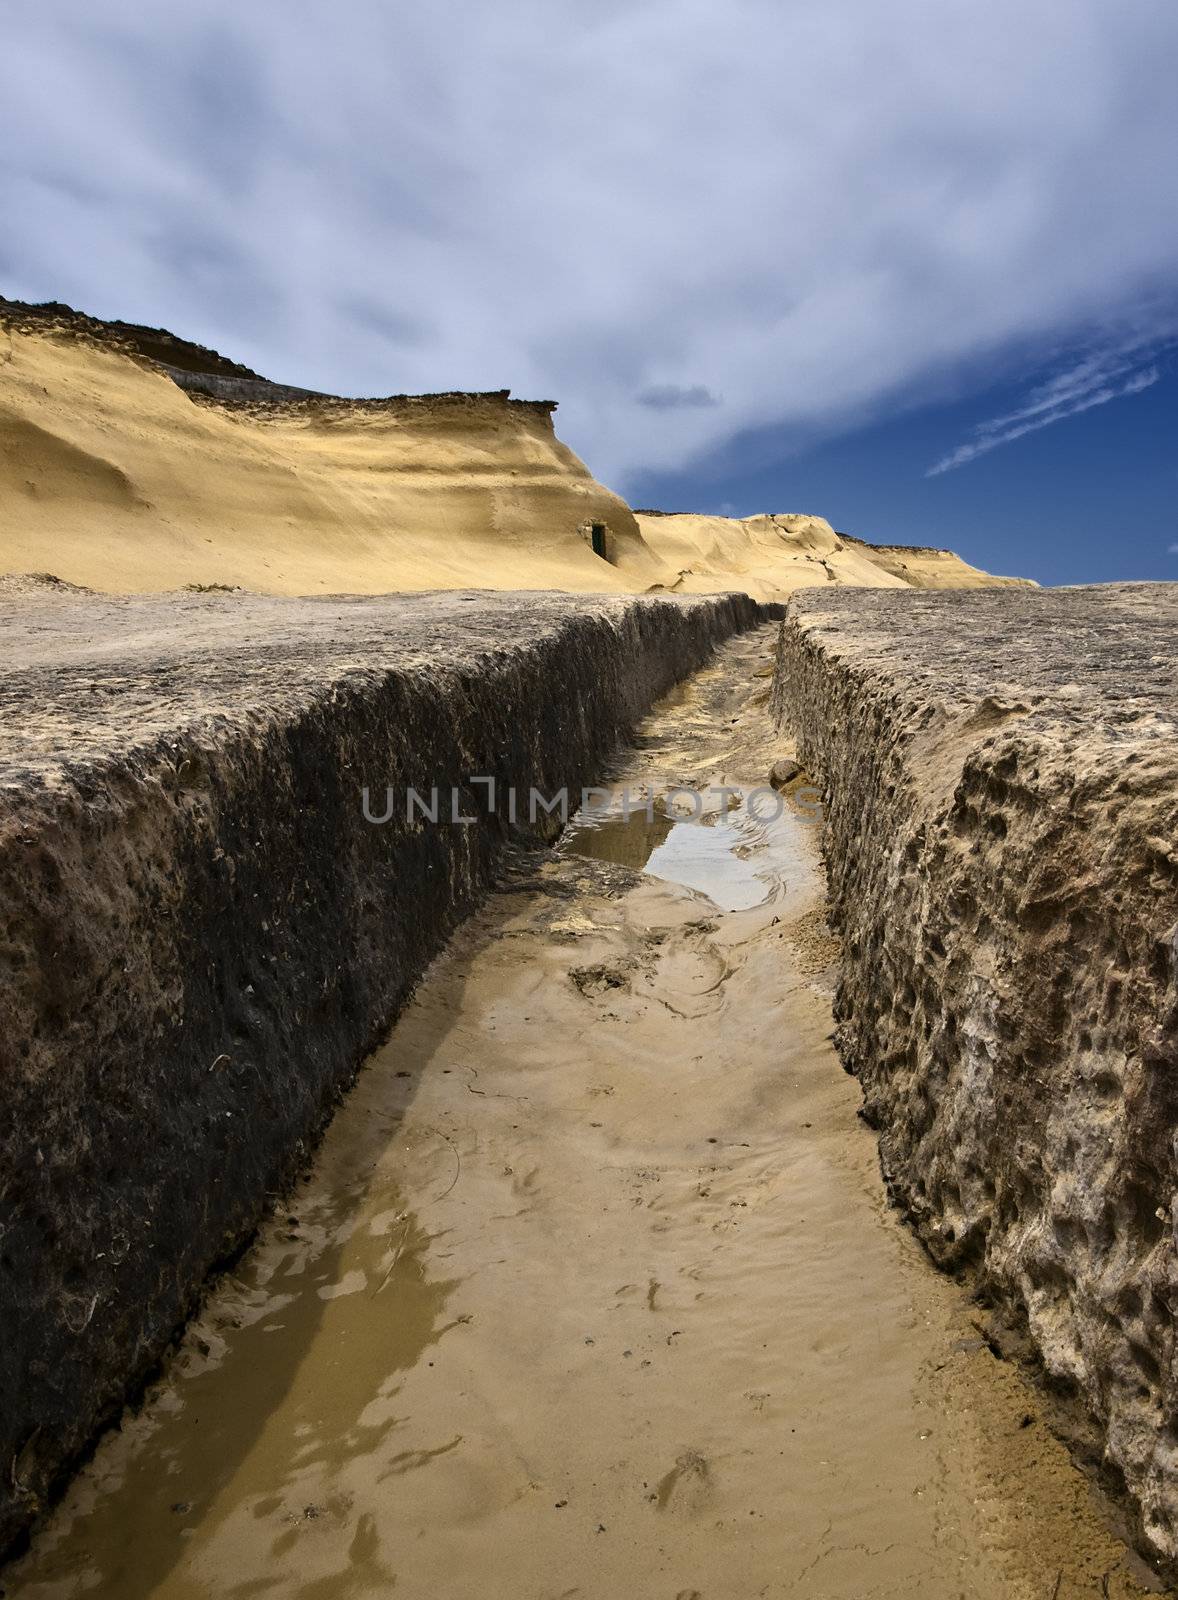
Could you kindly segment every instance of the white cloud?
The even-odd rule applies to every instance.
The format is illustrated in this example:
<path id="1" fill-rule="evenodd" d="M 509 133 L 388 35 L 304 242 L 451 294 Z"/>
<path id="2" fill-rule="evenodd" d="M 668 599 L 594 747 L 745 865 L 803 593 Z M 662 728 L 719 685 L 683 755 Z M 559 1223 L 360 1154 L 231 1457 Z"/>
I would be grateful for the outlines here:
<path id="1" fill-rule="evenodd" d="M 1168 548 L 1168 553 L 1172 555 L 1178 555 L 1178 542 L 1170 544 Z"/>
<path id="2" fill-rule="evenodd" d="M 597 0 L 508 0 L 396 6 L 381 0 L 193 0 L 178 9 L 122 0 L 8 0 L 0 65 L 0 282 L 11 295 L 64 298 L 91 311 L 166 324 L 285 380 L 349 393 L 492 386 L 561 400 L 560 430 L 605 477 L 682 464 L 747 427 L 835 428 L 956 382 L 1003 351 L 1080 338 L 1142 306 L 1178 265 L 1178 218 L 1165 151 L 1178 147 L 1178 98 L 1171 93 L 1178 9 L 1162 0 L 797 0 Z M 722 395 L 724 404 L 650 404 L 649 395 Z M 1007 427 L 1043 426 L 1044 410 Z"/>
<path id="3" fill-rule="evenodd" d="M 1161 370 L 1153 361 L 1143 364 L 1140 344 L 1116 348 L 1108 348 L 1083 358 L 1031 391 L 1025 403 L 1011 413 L 984 421 L 973 428 L 972 437 L 933 465 L 926 474 L 928 478 L 953 470 L 1021 437 L 1115 400 L 1142 392 L 1161 379 Z M 1165 341 L 1159 331 L 1153 342 L 1154 347 Z"/>

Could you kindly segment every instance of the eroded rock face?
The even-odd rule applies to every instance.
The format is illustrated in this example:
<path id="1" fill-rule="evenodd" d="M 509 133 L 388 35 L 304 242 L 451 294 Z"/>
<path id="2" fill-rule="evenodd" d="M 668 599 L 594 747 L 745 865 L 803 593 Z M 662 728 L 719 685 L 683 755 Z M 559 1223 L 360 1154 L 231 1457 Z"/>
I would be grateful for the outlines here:
<path id="1" fill-rule="evenodd" d="M 761 599 L 780 600 L 799 589 L 834 584 L 857 587 L 952 589 L 1010 585 L 1027 586 L 1027 580 L 995 577 L 968 564 L 951 551 L 931 548 L 875 545 L 836 530 L 822 517 L 799 513 L 769 513 L 737 518 L 647 509 L 634 511 L 645 542 L 672 575 L 675 592 L 706 593 L 738 584 L 741 589 Z"/>
<path id="2" fill-rule="evenodd" d="M 49 569 L 63 580 L 107 592 L 152 592 L 187 584 L 219 584 L 284 595 L 426 591 L 468 584 L 507 590 L 641 593 L 675 578 L 650 551 L 627 504 L 599 482 L 554 432 L 554 402 L 513 400 L 506 391 L 345 399 L 269 382 L 247 368 L 162 330 L 99 321 L 61 306 L 32 307 L 0 299 L 0 574 Z M 595 554 L 589 529 L 604 529 L 604 551 Z"/>
<path id="3" fill-rule="evenodd" d="M 970 593 L 810 592 L 794 597 L 783 627 L 774 692 L 779 715 L 797 736 L 800 756 L 823 785 L 831 909 L 845 948 L 837 1011 L 844 1062 L 859 1078 L 890 1188 L 938 1262 L 975 1272 L 980 1289 L 1028 1334 L 1049 1375 L 1080 1399 L 1106 1464 L 1124 1479 L 1150 1548 L 1171 1560 L 1178 1554 L 1178 1383 L 1174 1331 L 1178 1166 L 1178 585 L 1119 585 L 1055 591 L 1009 590 Z"/>
<path id="4" fill-rule="evenodd" d="M 296 601 L 235 594 L 107 599 L 42 579 L 0 585 L 5 654 L 0 690 L 0 1228 L 0 1548 L 36 1514 L 52 1484 L 161 1355 L 213 1267 L 245 1243 L 267 1201 L 296 1173 L 333 1106 L 449 932 L 486 886 L 505 842 L 550 837 L 560 824 L 541 812 L 529 823 L 527 793 L 591 784 L 604 757 L 657 695 L 708 658 L 712 643 L 762 618 L 757 606 L 740 596 L 698 601 L 467 593 Z M 441 787 L 439 825 L 407 819 L 406 786 L 426 796 Z M 487 790 L 468 781 L 476 773 L 498 780 L 498 813 L 487 818 Z M 462 815 L 483 814 L 477 825 L 447 822 L 455 782 Z M 503 800 L 509 785 L 523 795 L 514 826 Z"/>

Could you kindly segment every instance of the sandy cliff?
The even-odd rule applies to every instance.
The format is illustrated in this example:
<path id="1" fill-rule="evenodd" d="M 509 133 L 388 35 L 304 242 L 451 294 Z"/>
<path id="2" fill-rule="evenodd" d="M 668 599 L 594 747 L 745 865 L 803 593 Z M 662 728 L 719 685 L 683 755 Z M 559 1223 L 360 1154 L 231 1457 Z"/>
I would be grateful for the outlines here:
<path id="1" fill-rule="evenodd" d="M 656 555 L 673 571 L 670 586 L 679 592 L 707 592 L 734 586 L 762 599 L 778 599 L 802 588 L 829 584 L 883 588 L 960 589 L 1016 584 L 1025 587 L 1027 580 L 996 578 L 968 564 L 950 550 L 900 546 L 878 546 L 838 532 L 824 518 L 802 514 L 762 514 L 743 519 L 641 510 L 635 513 L 644 538 Z"/>
<path id="2" fill-rule="evenodd" d="M 217 583 L 274 593 L 380 592 L 466 586 L 640 592 L 664 576 L 624 501 L 600 485 L 554 433 L 551 403 L 513 401 L 506 393 L 439 395 L 346 403 L 268 384 L 245 369 L 155 330 L 129 330 L 62 313 L 51 319 L 0 305 L 0 572 L 48 571 L 67 581 L 107 591 L 138 592 Z M 606 527 L 608 561 L 594 554 L 588 536 L 593 521 Z"/>
<path id="3" fill-rule="evenodd" d="M 216 584 L 278 594 L 409 591 L 467 586 L 609 592 L 743 590 L 760 599 L 781 599 L 800 587 L 830 583 L 888 587 L 970 587 L 998 582 L 945 551 L 872 546 L 838 533 L 822 517 L 777 514 L 738 519 L 632 512 L 555 436 L 551 402 L 513 401 L 507 391 L 347 401 L 268 381 L 246 367 L 161 329 L 100 321 L 59 305 L 34 307 L 0 299 L 0 573 L 41 572 L 103 591 L 140 592 Z"/>
<path id="4" fill-rule="evenodd" d="M 1038 587 L 1033 580 L 1020 577 L 995 576 L 966 562 L 952 550 L 939 548 L 868 543 L 846 534 L 839 534 L 849 552 L 862 551 L 874 566 L 898 578 L 906 586 L 919 589 L 970 589 L 1004 587 Z"/>

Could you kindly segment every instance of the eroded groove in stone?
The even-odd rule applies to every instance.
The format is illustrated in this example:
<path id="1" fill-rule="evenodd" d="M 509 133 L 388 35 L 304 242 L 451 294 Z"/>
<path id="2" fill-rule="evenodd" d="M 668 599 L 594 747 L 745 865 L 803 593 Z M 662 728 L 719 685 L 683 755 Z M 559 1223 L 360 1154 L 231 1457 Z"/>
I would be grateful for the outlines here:
<path id="1" fill-rule="evenodd" d="M 1176 1144 L 1178 1140 L 1178 585 L 1126 584 L 1067 590 L 936 594 L 808 591 L 793 597 L 782 631 L 774 690 L 779 717 L 797 734 L 800 756 L 824 787 L 830 906 L 845 949 L 837 1012 L 843 1061 L 859 1078 L 891 1192 L 940 1264 L 974 1272 L 980 1289 L 1028 1336 L 1049 1375 L 1078 1398 L 1103 1461 L 1124 1480 L 1150 1547 L 1172 1560 L 1178 1552 L 1178 1401 L 1174 1341 Z"/>
<path id="2" fill-rule="evenodd" d="M 509 839 L 552 837 L 558 822 L 527 824 L 526 795 L 592 783 L 604 758 L 657 696 L 708 658 L 713 644 L 765 616 L 743 596 L 688 600 L 470 593 L 288 600 L 236 594 L 106 598 L 44 580 L 7 580 L 0 594 L 6 652 L 0 692 L 0 1078 L 6 1111 L 0 1164 L 0 1548 L 34 1517 L 53 1483 L 161 1355 L 213 1267 L 245 1242 L 267 1203 L 301 1165 L 333 1106 L 459 918 L 476 903 Z M 440 787 L 445 818 L 451 784 L 463 785 L 463 812 L 485 808 L 486 791 L 465 781 L 477 773 L 523 794 L 518 830 L 503 812 L 474 826 L 407 822 L 404 789 Z M 388 785 L 401 796 L 384 826 L 364 820 L 362 786 L 381 816 Z"/>

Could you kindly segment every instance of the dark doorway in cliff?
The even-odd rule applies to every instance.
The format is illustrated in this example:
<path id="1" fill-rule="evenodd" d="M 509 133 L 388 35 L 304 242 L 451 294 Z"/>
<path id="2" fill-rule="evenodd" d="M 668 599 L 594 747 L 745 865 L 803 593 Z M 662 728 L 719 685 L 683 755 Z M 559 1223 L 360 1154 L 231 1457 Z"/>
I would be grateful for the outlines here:
<path id="1" fill-rule="evenodd" d="M 605 524 L 596 522 L 591 525 L 591 543 L 593 552 L 604 560 L 608 560 L 606 548 L 606 529 Z"/>

